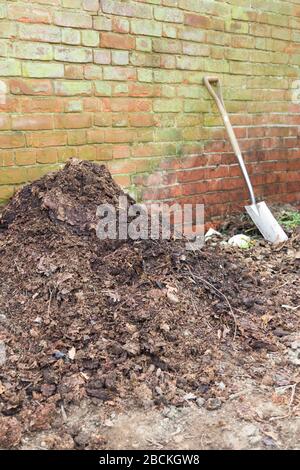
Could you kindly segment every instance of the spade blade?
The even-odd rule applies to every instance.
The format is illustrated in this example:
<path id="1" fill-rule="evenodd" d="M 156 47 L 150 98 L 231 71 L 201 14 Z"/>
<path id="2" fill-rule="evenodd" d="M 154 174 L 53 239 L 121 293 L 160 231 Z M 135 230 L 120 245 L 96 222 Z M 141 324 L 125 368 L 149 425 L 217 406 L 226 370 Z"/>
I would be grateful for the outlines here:
<path id="1" fill-rule="evenodd" d="M 272 243 L 280 243 L 289 239 L 286 234 L 271 212 L 265 202 L 261 202 L 259 203 L 244 207 L 248 214 L 263 236 L 266 240 Z"/>

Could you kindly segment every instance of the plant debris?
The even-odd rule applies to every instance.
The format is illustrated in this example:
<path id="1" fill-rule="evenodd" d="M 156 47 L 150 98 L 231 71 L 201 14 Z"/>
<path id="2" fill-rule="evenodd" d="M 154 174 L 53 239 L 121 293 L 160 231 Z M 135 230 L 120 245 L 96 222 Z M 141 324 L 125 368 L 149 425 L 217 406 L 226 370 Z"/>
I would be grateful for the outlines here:
<path id="1" fill-rule="evenodd" d="M 121 407 L 129 401 L 137 406 L 187 406 L 187 396 L 199 401 L 206 400 L 210 409 L 216 409 L 236 391 L 232 375 L 235 367 L 243 367 L 247 374 L 257 380 L 264 376 L 263 364 L 267 354 L 285 351 L 284 339 L 300 329 L 297 311 L 283 309 L 283 305 L 296 307 L 300 305 L 299 280 L 299 232 L 286 243 L 275 248 L 262 241 L 249 250 L 241 252 L 234 247 L 209 244 L 197 252 L 186 251 L 184 241 L 167 240 L 151 241 L 112 240 L 101 241 L 96 237 L 97 205 L 104 203 L 113 204 L 118 211 L 118 197 L 125 194 L 115 183 L 106 168 L 89 162 L 70 160 L 62 170 L 44 177 L 20 190 L 4 210 L 0 219 L 0 341 L 5 344 L 5 358 L 0 367 L 0 419 L 3 424 L 0 435 L 0 447 L 18 446 L 23 435 L 41 430 L 61 430 L 66 448 L 73 448 L 77 442 L 65 435 L 64 419 L 68 414 L 69 407 L 87 400 L 104 405 Z M 52 437 L 52 447 L 60 439 Z M 106 442 L 98 437 L 95 445 Z M 128 196 L 128 204 L 135 202 Z M 287 332 L 281 337 L 277 331 Z M 290 363 L 291 371 L 297 367 Z"/>

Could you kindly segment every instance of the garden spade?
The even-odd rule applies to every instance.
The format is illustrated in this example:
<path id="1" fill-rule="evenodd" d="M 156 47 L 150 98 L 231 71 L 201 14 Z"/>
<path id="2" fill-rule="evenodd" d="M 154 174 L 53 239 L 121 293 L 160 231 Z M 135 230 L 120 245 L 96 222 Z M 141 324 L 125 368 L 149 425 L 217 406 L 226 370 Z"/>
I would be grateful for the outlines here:
<path id="1" fill-rule="evenodd" d="M 228 135 L 233 149 L 239 164 L 249 192 L 251 201 L 251 205 L 245 207 L 246 211 L 265 239 L 273 243 L 278 243 L 286 241 L 288 238 L 286 234 L 274 217 L 265 202 L 261 202 L 257 203 L 254 192 L 253 187 L 246 168 L 239 145 L 232 126 L 227 112 L 225 106 L 222 94 L 220 81 L 218 77 L 204 77 L 204 83 L 209 92 L 216 102 L 224 123 Z M 212 85 L 216 86 L 215 90 Z"/>

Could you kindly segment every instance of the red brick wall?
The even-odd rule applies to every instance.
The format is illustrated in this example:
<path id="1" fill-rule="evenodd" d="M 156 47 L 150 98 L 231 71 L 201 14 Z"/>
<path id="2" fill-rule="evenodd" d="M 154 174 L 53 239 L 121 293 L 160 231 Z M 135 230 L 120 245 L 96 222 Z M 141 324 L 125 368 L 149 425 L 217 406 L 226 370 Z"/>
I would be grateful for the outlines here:
<path id="1" fill-rule="evenodd" d="M 240 173 L 215 106 L 201 82 L 205 74 L 216 74 L 222 79 L 225 100 L 257 191 L 258 195 L 271 201 L 296 202 L 300 200 L 300 163 L 299 140 L 300 106 L 294 89 L 300 76 L 300 5 L 293 1 L 273 0 L 135 0 L 37 0 L 29 2 L 0 0 L 0 201 L 5 201 L 18 186 L 58 167 L 71 156 L 107 163 L 118 182 L 144 200 L 174 200 L 206 203 L 206 216 L 212 218 L 236 209 L 246 202 L 247 196 Z"/>

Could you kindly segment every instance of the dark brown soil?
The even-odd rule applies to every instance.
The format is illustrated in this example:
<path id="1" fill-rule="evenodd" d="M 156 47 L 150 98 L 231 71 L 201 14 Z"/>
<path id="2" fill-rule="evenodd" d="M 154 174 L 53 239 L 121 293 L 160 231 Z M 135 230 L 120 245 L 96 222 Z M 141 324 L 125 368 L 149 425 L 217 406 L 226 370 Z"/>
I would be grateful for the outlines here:
<path id="1" fill-rule="evenodd" d="M 0 436 L 0 447 L 18 446 L 22 435 L 39 430 L 64 427 L 60 412 L 86 398 L 96 403 L 120 407 L 129 401 L 139 406 L 167 405 L 184 406 L 187 396 L 224 399 L 236 390 L 231 380 L 232 372 L 236 364 L 245 368 L 250 376 L 255 377 L 262 373 L 259 367 L 267 354 L 283 348 L 281 337 L 299 329 L 299 320 L 294 310 L 284 310 L 281 305 L 296 307 L 300 304 L 299 286 L 300 244 L 297 232 L 285 245 L 272 247 L 261 241 L 251 250 L 241 252 L 227 246 L 210 245 L 195 253 L 186 251 L 184 242 L 166 241 L 99 241 L 95 234 L 97 205 L 106 202 L 116 205 L 122 192 L 105 168 L 88 162 L 71 161 L 64 169 L 23 188 L 5 209 L 0 220 L 0 338 L 6 347 L 6 360 L 0 370 L 0 418 L 5 435 Z M 221 382 L 226 385 L 226 391 L 217 385 Z"/>

